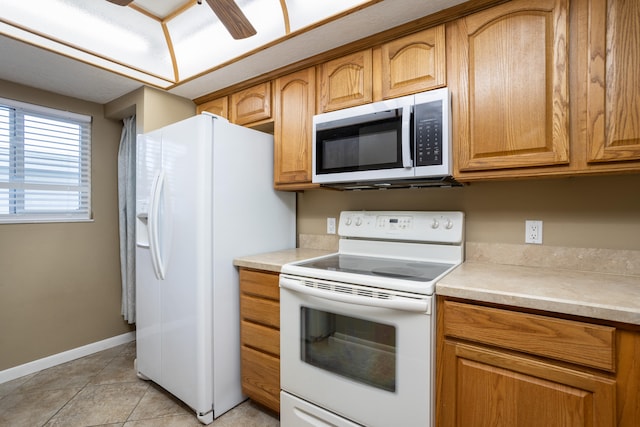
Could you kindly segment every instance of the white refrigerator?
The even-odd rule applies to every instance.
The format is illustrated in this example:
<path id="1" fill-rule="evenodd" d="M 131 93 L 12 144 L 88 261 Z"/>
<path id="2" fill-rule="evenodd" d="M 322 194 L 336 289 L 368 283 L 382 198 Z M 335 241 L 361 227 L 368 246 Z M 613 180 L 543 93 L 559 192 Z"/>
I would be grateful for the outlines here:
<path id="1" fill-rule="evenodd" d="M 235 257 L 295 247 L 295 194 L 273 190 L 273 136 L 232 124 L 218 116 L 202 114 L 137 137 L 136 206 L 136 286 L 137 372 L 140 377 L 154 381 L 192 408 L 201 422 L 207 424 L 245 399 L 241 391 L 238 272 L 232 261 Z"/>

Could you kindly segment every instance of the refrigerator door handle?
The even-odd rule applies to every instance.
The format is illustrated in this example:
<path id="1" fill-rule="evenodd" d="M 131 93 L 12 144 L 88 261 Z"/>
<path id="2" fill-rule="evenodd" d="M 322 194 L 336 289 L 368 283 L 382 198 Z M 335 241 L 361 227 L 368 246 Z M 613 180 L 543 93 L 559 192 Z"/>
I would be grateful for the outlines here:
<path id="1" fill-rule="evenodd" d="M 160 211 L 162 208 L 161 204 L 164 187 L 165 178 L 164 170 L 160 170 L 154 179 L 152 186 L 150 200 L 150 209 L 148 214 L 149 234 L 149 246 L 153 268 L 156 278 L 163 281 L 165 277 L 165 269 L 160 246 L 160 230 L 161 224 Z"/>

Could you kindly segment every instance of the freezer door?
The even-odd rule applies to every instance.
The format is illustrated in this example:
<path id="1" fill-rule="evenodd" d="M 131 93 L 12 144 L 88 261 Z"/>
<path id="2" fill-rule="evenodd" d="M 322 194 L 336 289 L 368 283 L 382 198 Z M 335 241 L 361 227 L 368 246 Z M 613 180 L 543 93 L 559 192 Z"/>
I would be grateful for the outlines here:
<path id="1" fill-rule="evenodd" d="M 161 283 L 160 313 L 162 318 L 161 363 L 162 377 L 159 384 L 200 413 L 211 412 L 213 400 L 212 354 L 212 225 L 211 204 L 212 183 L 211 172 L 211 117 L 196 117 L 163 128 L 162 141 L 162 189 L 158 194 L 163 210 L 158 226 L 161 231 L 158 236 L 160 242 L 158 258 L 164 277 Z"/>
<path id="2" fill-rule="evenodd" d="M 161 349 L 162 319 L 160 309 L 160 283 L 154 272 L 153 265 L 151 259 L 149 232 L 149 214 L 154 178 L 161 172 L 161 152 L 162 136 L 160 131 L 138 136 L 137 143 L 136 192 L 136 302 L 137 371 L 144 376 L 157 381 L 161 376 Z"/>

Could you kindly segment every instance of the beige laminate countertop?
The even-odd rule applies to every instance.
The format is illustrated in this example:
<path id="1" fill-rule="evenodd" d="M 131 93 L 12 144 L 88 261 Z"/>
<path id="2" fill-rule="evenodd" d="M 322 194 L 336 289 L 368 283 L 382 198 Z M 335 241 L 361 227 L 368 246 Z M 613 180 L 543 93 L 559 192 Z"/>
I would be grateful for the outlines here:
<path id="1" fill-rule="evenodd" d="M 436 287 L 436 294 L 441 295 L 567 314 L 640 325 L 640 277 L 545 268 L 507 265 L 467 261 L 439 281 Z"/>
<path id="2" fill-rule="evenodd" d="M 332 251 L 314 249 L 296 248 L 254 255 L 239 257 L 234 259 L 234 265 L 238 267 L 242 267 L 275 272 L 279 273 L 283 265 L 290 262 L 312 258 L 333 253 Z"/>
<path id="3" fill-rule="evenodd" d="M 466 261 L 438 282 L 436 288 L 436 294 L 440 295 L 566 314 L 640 325 L 640 276 L 620 275 L 559 269 L 498 264 L 486 262 Z M 279 273 L 285 263 L 331 254 L 335 251 L 315 249 L 297 248 L 234 258 L 235 266 Z"/>

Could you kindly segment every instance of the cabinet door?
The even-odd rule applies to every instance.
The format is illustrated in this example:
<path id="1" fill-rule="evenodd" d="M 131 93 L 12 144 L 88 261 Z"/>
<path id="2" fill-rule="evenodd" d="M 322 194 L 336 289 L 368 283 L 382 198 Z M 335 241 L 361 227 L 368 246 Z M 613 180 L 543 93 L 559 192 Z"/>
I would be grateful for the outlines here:
<path id="1" fill-rule="evenodd" d="M 538 426 L 577 427 L 614 426 L 616 421 L 615 406 L 615 381 L 607 378 L 495 350 L 445 340 L 443 348 L 442 365 L 438 367 L 445 372 L 440 378 L 441 388 L 438 425 L 444 427 L 485 427 L 534 427 Z"/>
<path id="2" fill-rule="evenodd" d="M 274 184 L 276 188 L 296 190 L 315 187 L 311 184 L 312 138 L 312 119 L 315 109 L 315 68 L 311 67 L 276 79 L 274 86 L 275 105 L 274 148 Z"/>
<path id="3" fill-rule="evenodd" d="M 453 141 L 457 148 L 454 163 L 456 173 L 463 180 L 465 171 L 474 171 L 569 164 L 568 127 L 568 27 L 567 0 L 515 0 L 466 17 L 449 24 L 447 28 L 447 57 L 449 73 L 448 79 L 452 93 Z M 516 169 L 510 176 L 519 176 Z"/>
<path id="4" fill-rule="evenodd" d="M 246 125 L 271 118 L 271 82 L 266 82 L 236 93 L 231 94 L 230 110 L 231 114 L 230 121 L 239 125 Z"/>
<path id="5" fill-rule="evenodd" d="M 370 48 L 353 54 L 324 63 L 319 66 L 319 88 L 320 92 L 319 111 L 325 112 L 350 107 L 372 102 L 372 52 Z"/>
<path id="6" fill-rule="evenodd" d="M 588 134 L 588 162 L 603 162 L 623 160 L 640 160 L 640 2 L 636 0 L 590 0 L 589 23 L 588 106 L 587 130 Z"/>
<path id="7" fill-rule="evenodd" d="M 208 112 L 228 119 L 228 97 L 224 96 L 204 103 L 197 106 L 197 114 L 204 112 Z"/>
<path id="8" fill-rule="evenodd" d="M 446 84 L 445 35 L 444 24 L 383 44 L 381 48 L 382 56 L 382 98 L 387 99 L 443 86 Z"/>

